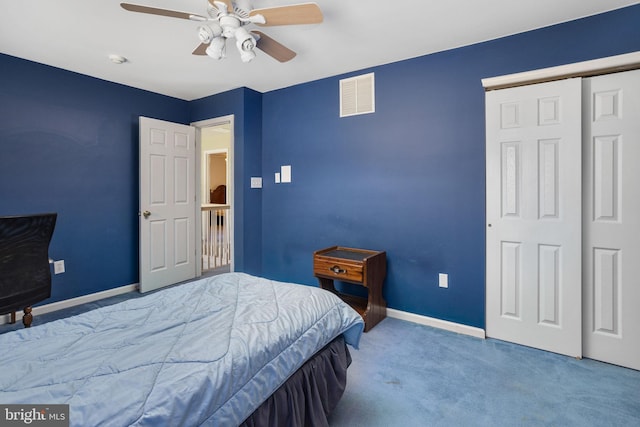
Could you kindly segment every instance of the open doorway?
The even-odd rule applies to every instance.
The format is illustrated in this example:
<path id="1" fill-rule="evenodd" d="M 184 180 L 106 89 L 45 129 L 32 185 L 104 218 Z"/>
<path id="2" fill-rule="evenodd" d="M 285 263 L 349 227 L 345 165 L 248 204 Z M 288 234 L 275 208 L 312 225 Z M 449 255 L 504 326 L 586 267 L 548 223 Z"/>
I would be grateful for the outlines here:
<path id="1" fill-rule="evenodd" d="M 201 275 L 209 275 L 233 271 L 233 172 L 233 115 L 220 118 L 194 123 L 199 132 L 200 150 L 200 210 L 201 214 L 200 227 L 201 244 L 199 249 Z"/>
<path id="2" fill-rule="evenodd" d="M 210 204 L 227 205 L 226 197 L 228 181 L 227 176 L 228 149 L 220 150 L 204 151 L 203 156 L 205 170 L 204 173 L 205 186 L 203 186 L 205 193 L 208 189 L 208 195 L 205 194 L 205 201 Z"/>

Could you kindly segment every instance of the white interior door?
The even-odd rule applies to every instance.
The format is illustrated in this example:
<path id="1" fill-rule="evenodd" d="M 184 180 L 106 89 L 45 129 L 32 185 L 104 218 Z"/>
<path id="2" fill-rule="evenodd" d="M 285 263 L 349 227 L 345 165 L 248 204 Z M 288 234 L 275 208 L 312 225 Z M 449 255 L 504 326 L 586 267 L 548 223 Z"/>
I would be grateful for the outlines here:
<path id="1" fill-rule="evenodd" d="M 140 291 L 145 292 L 195 277 L 196 271 L 196 252 L 195 231 L 196 215 L 195 128 L 189 126 L 142 117 L 140 119 Z"/>
<path id="2" fill-rule="evenodd" d="M 585 356 L 591 358 L 640 370 L 640 167 L 640 70 L 636 70 L 584 79 L 584 184 L 584 271 L 584 322 L 583 335 Z"/>
<path id="3" fill-rule="evenodd" d="M 560 81 L 493 91 L 486 93 L 486 132 L 487 200 L 486 330 L 487 336 L 576 357 L 582 355 L 581 330 L 581 254 L 581 79 L 568 79 Z"/>

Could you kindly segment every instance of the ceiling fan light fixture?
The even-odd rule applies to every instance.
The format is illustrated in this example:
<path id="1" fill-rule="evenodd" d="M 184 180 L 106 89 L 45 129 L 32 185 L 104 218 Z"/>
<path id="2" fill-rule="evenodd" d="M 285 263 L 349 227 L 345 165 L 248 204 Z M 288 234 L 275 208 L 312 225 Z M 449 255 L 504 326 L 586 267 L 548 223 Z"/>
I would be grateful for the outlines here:
<path id="1" fill-rule="evenodd" d="M 246 63 L 250 61 L 256 57 L 254 50 L 256 46 L 256 39 L 244 28 L 241 27 L 236 30 L 234 35 L 236 39 L 236 46 L 240 54 L 242 61 Z"/>
<path id="2" fill-rule="evenodd" d="M 256 39 L 244 28 L 240 27 L 235 31 L 236 45 L 237 48 L 240 53 L 241 59 L 245 63 L 250 61 L 256 57 L 254 50 L 256 46 Z"/>
<path id="3" fill-rule="evenodd" d="M 241 50 L 240 55 L 242 62 L 247 63 L 254 59 L 256 55 L 254 51 L 242 51 Z"/>
<path id="4" fill-rule="evenodd" d="M 209 44 L 213 39 L 215 37 L 213 31 L 210 27 L 202 25 L 204 26 L 198 26 L 198 36 L 201 42 L 202 43 Z"/>
<path id="5" fill-rule="evenodd" d="M 246 39 L 240 43 L 239 42 L 240 48 L 240 50 L 246 52 L 251 51 L 255 48 L 256 44 L 255 40 L 251 37 Z"/>
<path id="6" fill-rule="evenodd" d="M 222 37 L 216 37 L 212 39 L 210 44 L 205 51 L 208 56 L 215 59 L 221 59 L 225 57 L 225 39 Z"/>

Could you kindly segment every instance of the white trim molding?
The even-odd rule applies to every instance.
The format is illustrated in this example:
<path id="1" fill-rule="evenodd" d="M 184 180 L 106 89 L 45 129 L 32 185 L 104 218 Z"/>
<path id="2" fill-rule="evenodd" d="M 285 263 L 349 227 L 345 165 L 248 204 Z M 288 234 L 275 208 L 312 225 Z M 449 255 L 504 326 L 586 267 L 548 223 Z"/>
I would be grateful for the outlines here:
<path id="1" fill-rule="evenodd" d="M 388 317 L 394 318 L 432 327 L 483 339 L 485 338 L 485 330 L 483 329 L 466 325 L 439 319 L 398 310 L 387 308 L 387 313 Z"/>
<path id="2" fill-rule="evenodd" d="M 40 306 L 33 307 L 32 313 L 34 317 L 43 314 L 92 302 L 117 295 L 139 290 L 139 284 L 135 284 L 127 285 L 103 291 L 74 298 L 60 301 Z M 10 323 L 10 314 L 0 316 L 0 325 Z M 21 321 L 24 313 L 19 309 L 16 313 L 16 322 Z"/>
<path id="3" fill-rule="evenodd" d="M 564 65 L 530 71 L 501 76 L 482 79 L 482 85 L 486 91 L 533 84 L 576 77 L 585 77 L 631 70 L 640 68 L 640 51 L 630 53 Z"/>

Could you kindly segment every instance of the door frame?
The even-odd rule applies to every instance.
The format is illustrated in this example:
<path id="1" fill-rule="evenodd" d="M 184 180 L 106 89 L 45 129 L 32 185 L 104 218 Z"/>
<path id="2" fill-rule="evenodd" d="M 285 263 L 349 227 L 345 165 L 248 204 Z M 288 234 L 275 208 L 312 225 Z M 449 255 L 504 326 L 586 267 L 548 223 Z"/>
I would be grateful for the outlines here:
<path id="1" fill-rule="evenodd" d="M 235 159 L 234 155 L 235 135 L 234 114 L 193 122 L 189 125 L 195 127 L 196 135 L 196 158 L 195 162 L 196 186 L 196 215 L 198 219 L 196 222 L 196 238 L 198 242 L 201 238 L 202 234 L 201 207 L 202 203 L 202 139 L 202 129 L 227 124 L 230 126 L 230 140 L 227 155 L 227 203 L 230 207 L 229 211 L 230 243 L 230 252 L 231 256 L 230 271 L 235 271 L 235 224 L 234 181 Z M 202 244 L 196 245 L 196 260 L 202 260 Z M 202 262 L 196 262 L 196 277 L 202 276 Z"/>

